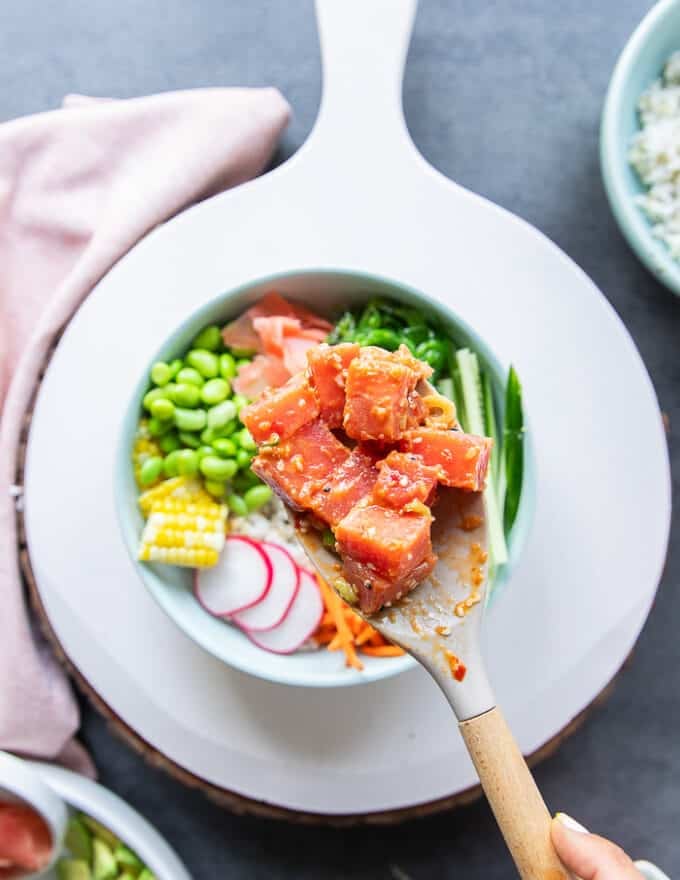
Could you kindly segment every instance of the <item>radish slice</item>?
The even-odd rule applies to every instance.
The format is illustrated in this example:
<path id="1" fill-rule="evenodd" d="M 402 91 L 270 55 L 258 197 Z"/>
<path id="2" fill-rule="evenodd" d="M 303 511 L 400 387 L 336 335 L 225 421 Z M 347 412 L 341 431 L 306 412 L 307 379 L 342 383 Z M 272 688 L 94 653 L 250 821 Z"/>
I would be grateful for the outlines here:
<path id="1" fill-rule="evenodd" d="M 279 654 L 290 654 L 302 645 L 317 629 L 324 611 L 323 603 L 315 577 L 305 570 L 300 568 L 300 585 L 296 596 L 287 614 L 278 626 L 266 632 L 249 632 L 248 635 L 252 642 L 265 650 Z"/>
<path id="2" fill-rule="evenodd" d="M 251 607 L 231 615 L 233 620 L 240 627 L 248 632 L 271 630 L 283 621 L 298 592 L 300 579 L 298 567 L 287 550 L 281 546 L 270 542 L 261 542 L 259 546 L 269 558 L 273 572 L 271 587 L 260 601 Z"/>
<path id="3" fill-rule="evenodd" d="M 268 557 L 256 542 L 246 536 L 240 535 L 227 535 L 225 547 L 216 566 L 195 571 L 195 594 L 200 604 L 210 613 L 217 616 L 227 616 L 255 605 L 265 597 L 271 586 L 273 571 Z"/>

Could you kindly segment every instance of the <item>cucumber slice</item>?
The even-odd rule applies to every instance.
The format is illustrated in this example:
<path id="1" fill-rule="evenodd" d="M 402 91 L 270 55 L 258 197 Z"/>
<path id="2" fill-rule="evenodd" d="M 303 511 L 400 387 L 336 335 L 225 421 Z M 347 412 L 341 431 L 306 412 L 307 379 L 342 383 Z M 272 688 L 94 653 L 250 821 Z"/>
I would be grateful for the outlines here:
<path id="1" fill-rule="evenodd" d="M 92 835 L 83 822 L 77 816 L 72 816 L 69 821 L 64 842 L 67 849 L 76 860 L 84 860 L 89 863 L 92 857 Z"/>
<path id="2" fill-rule="evenodd" d="M 479 364 L 477 355 L 467 349 L 460 349 L 456 354 L 464 400 L 465 420 L 462 424 L 467 432 L 481 436 L 485 434 L 485 421 L 483 396 Z M 509 560 L 500 505 L 497 493 L 497 486 L 492 476 L 488 481 L 484 494 L 486 508 L 490 563 L 494 568 L 504 564 Z"/>
<path id="3" fill-rule="evenodd" d="M 93 880 L 115 880 L 118 874 L 118 866 L 112 850 L 103 840 L 96 838 L 93 841 L 93 858 L 92 862 L 93 872 Z"/>
<path id="4" fill-rule="evenodd" d="M 56 872 L 58 880 L 92 880 L 92 876 L 90 868 L 86 860 L 64 858 L 59 860 L 56 866 Z"/>

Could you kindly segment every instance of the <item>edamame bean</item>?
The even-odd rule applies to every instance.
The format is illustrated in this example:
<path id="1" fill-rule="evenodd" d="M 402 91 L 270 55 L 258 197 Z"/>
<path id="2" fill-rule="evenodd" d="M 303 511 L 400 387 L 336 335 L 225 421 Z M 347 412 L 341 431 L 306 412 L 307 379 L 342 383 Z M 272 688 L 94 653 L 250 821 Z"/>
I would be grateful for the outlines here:
<path id="1" fill-rule="evenodd" d="M 164 362 L 157 362 L 153 364 L 150 372 L 151 380 L 158 386 L 164 386 L 172 379 L 172 373 L 169 365 Z"/>
<path id="2" fill-rule="evenodd" d="M 212 446 L 204 445 L 200 445 L 196 450 L 196 454 L 198 458 L 199 463 L 205 456 L 210 455 L 214 455 L 214 451 Z"/>
<path id="3" fill-rule="evenodd" d="M 234 458 L 237 454 L 238 451 L 235 443 L 231 440 L 227 438 L 216 438 L 212 444 L 213 448 L 221 457 L 228 458 Z"/>
<path id="4" fill-rule="evenodd" d="M 237 465 L 235 461 L 231 459 L 224 459 L 220 458 L 216 455 L 210 455 L 201 459 L 199 467 L 204 476 L 211 480 L 220 480 L 224 481 L 233 477 L 237 470 Z"/>
<path id="5" fill-rule="evenodd" d="M 162 388 L 153 388 L 144 395 L 143 402 L 144 409 L 145 407 L 149 412 L 154 401 L 165 398 L 166 396 L 166 390 Z"/>
<path id="6" fill-rule="evenodd" d="M 243 497 L 249 512 L 254 511 L 264 506 L 271 498 L 273 493 L 270 487 L 263 484 L 251 488 L 246 491 Z"/>
<path id="7" fill-rule="evenodd" d="M 220 328 L 215 325 L 210 325 L 201 331 L 194 340 L 192 348 L 197 349 L 204 349 L 213 352 L 219 349 L 222 345 L 222 338 Z"/>
<path id="8" fill-rule="evenodd" d="M 181 442 L 182 446 L 187 447 L 193 449 L 197 449 L 201 445 L 199 437 L 197 434 L 185 431 L 181 431 L 179 434 L 179 439 Z"/>
<path id="9" fill-rule="evenodd" d="M 234 434 L 241 424 L 236 417 L 220 428 L 220 435 L 225 437 L 229 437 Z"/>
<path id="10" fill-rule="evenodd" d="M 183 367 L 177 374 L 176 379 L 178 383 L 194 385 L 200 388 L 204 383 L 204 379 L 198 371 L 191 367 Z"/>
<path id="11" fill-rule="evenodd" d="M 165 435 L 159 439 L 158 443 L 159 447 L 163 453 L 168 454 L 180 448 L 181 444 L 176 434 L 173 432 Z"/>
<path id="12" fill-rule="evenodd" d="M 173 403 L 169 399 L 160 398 L 153 401 L 151 404 L 150 410 L 153 416 L 160 421 L 166 421 L 173 418 L 175 410 Z"/>
<path id="13" fill-rule="evenodd" d="M 225 400 L 220 403 L 210 408 L 208 414 L 207 423 L 210 428 L 217 429 L 227 425 L 236 416 L 237 412 L 235 404 L 229 400 Z"/>
<path id="14" fill-rule="evenodd" d="M 226 485 L 224 482 L 208 480 L 204 480 L 204 485 L 207 492 L 217 499 L 223 499 L 226 492 Z"/>
<path id="15" fill-rule="evenodd" d="M 204 402 L 209 405 L 214 405 L 223 401 L 229 396 L 231 389 L 229 382 L 222 378 L 216 378 L 207 381 L 201 390 L 201 397 Z"/>
<path id="16" fill-rule="evenodd" d="M 147 486 L 156 481 L 160 475 L 163 468 L 163 459 L 159 456 L 152 456 L 144 461 L 140 469 L 139 476 L 140 482 L 143 486 Z"/>
<path id="17" fill-rule="evenodd" d="M 248 400 L 244 395 L 236 394 L 232 397 L 231 401 L 234 405 L 236 409 L 236 414 L 239 414 L 242 408 L 248 404 Z"/>
<path id="18" fill-rule="evenodd" d="M 186 409 L 177 407 L 175 411 L 174 422 L 179 431 L 200 432 L 206 427 L 206 411 L 202 409 Z"/>
<path id="19" fill-rule="evenodd" d="M 171 372 L 171 376 L 174 380 L 174 378 L 183 367 L 184 365 L 181 359 L 177 358 L 172 360 L 168 365 Z"/>
<path id="20" fill-rule="evenodd" d="M 248 469 L 250 466 L 252 460 L 253 454 L 247 450 L 243 449 L 238 449 L 236 456 L 236 462 L 240 470 L 241 469 Z"/>
<path id="21" fill-rule="evenodd" d="M 236 363 L 234 357 L 229 353 L 225 353 L 219 356 L 219 367 L 220 375 L 225 379 L 231 379 L 235 377 L 237 372 Z"/>
<path id="22" fill-rule="evenodd" d="M 263 485 L 257 476 L 253 471 L 248 468 L 247 470 L 242 470 L 233 478 L 232 483 L 233 488 L 239 492 L 243 493 L 254 486 Z"/>
<path id="23" fill-rule="evenodd" d="M 167 421 L 163 422 L 152 416 L 147 423 L 147 428 L 150 435 L 155 438 L 160 437 L 172 428 L 172 421 Z"/>
<path id="24" fill-rule="evenodd" d="M 177 452 L 176 456 L 178 475 L 194 476 L 198 471 L 199 463 L 197 455 L 195 451 L 191 449 L 184 449 Z"/>
<path id="25" fill-rule="evenodd" d="M 204 378 L 209 379 L 214 378 L 218 375 L 219 369 L 219 364 L 217 356 L 212 352 L 205 349 L 193 349 L 187 355 L 185 360 L 188 365 L 196 369 Z"/>
<path id="26" fill-rule="evenodd" d="M 200 389 L 193 384 L 185 383 L 180 383 L 173 386 L 168 393 L 169 398 L 175 405 L 186 408 L 192 408 L 198 405 L 200 398 Z"/>
<path id="27" fill-rule="evenodd" d="M 250 512 L 244 498 L 236 494 L 232 494 L 227 497 L 227 505 L 234 515 L 239 516 L 245 516 Z"/>
<path id="28" fill-rule="evenodd" d="M 174 477 L 178 475 L 178 463 L 177 458 L 180 454 L 181 450 L 175 450 L 165 457 L 163 465 L 164 473 L 166 477 Z"/>
<path id="29" fill-rule="evenodd" d="M 447 344 L 443 341 L 433 339 L 424 341 L 416 346 L 416 357 L 427 362 L 433 369 L 438 374 L 446 365 L 447 357 Z"/>
<path id="30" fill-rule="evenodd" d="M 236 443 L 240 445 L 243 449 L 251 451 L 257 451 L 257 445 L 247 428 L 244 428 L 235 434 L 233 438 Z"/>

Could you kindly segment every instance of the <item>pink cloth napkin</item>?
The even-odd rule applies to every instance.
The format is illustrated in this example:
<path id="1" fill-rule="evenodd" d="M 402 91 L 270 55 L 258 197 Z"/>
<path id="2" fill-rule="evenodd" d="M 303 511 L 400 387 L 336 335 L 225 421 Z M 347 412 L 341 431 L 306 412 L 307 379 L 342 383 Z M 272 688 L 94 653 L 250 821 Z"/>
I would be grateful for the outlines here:
<path id="1" fill-rule="evenodd" d="M 0 124 L 0 748 L 28 755 L 61 760 L 88 771 L 88 758 L 72 738 L 79 725 L 78 709 L 65 676 L 43 644 L 32 635 L 20 579 L 16 547 L 15 510 L 16 454 L 22 421 L 39 370 L 51 342 L 95 284 L 122 255 L 148 231 L 192 203 L 251 178 L 264 169 L 289 118 L 289 106 L 275 89 L 211 89 L 169 93 L 128 100 L 100 100 L 70 95 L 59 110 Z"/>

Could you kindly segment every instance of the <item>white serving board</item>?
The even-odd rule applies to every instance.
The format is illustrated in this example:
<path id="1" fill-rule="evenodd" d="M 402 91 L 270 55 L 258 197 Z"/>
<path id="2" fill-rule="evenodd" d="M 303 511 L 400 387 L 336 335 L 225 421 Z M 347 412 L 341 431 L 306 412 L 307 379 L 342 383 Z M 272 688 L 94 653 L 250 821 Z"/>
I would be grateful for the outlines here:
<path id="1" fill-rule="evenodd" d="M 646 618 L 663 568 L 670 520 L 670 484 L 666 444 L 653 387 L 632 341 L 607 301 L 583 272 L 541 234 L 447 180 L 423 161 L 407 135 L 398 96 L 416 0 L 318 0 L 325 81 L 320 117 L 308 142 L 285 165 L 257 180 L 203 203 L 150 234 L 100 283 L 68 326 L 43 381 L 33 417 L 25 473 L 27 538 L 38 589 L 53 628 L 70 659 L 110 707 L 146 741 L 185 769 L 221 788 L 290 809 L 328 814 L 359 813 L 400 808 L 455 794 L 476 782 L 448 707 L 427 675 L 417 668 L 393 680 L 329 691 L 285 687 L 246 677 L 205 654 L 175 627 L 150 598 L 123 546 L 114 508 L 114 463 L 121 418 L 148 357 L 190 311 L 223 291 L 268 274 L 307 268 L 348 268 L 388 276 L 446 302 L 481 335 L 502 361 L 515 363 L 524 385 L 537 465 L 537 500 L 534 524 L 522 560 L 488 616 L 485 639 L 491 680 L 522 748 L 531 753 L 556 734 L 599 693 L 624 661 Z"/>

